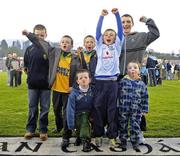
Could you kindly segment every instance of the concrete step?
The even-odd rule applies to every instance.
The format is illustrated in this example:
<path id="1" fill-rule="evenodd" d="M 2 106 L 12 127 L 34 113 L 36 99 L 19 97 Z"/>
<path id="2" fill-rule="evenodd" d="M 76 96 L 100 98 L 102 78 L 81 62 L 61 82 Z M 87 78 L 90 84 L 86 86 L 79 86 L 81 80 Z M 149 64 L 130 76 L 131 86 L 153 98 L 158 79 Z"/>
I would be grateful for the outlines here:
<path id="1" fill-rule="evenodd" d="M 107 138 L 103 138 L 103 143 L 102 147 L 99 147 L 99 148 L 95 146 L 94 139 L 92 139 L 92 150 L 89 152 L 83 152 L 82 149 L 82 145 L 80 146 L 74 146 L 75 138 L 71 138 L 69 147 L 64 152 L 61 148 L 61 144 L 62 138 L 55 138 L 49 137 L 47 141 L 42 141 L 37 137 L 35 137 L 30 140 L 26 140 L 22 137 L 0 137 L 0 155 L 55 155 L 59 156 L 66 155 L 64 156 L 73 155 L 180 155 L 180 138 L 145 138 L 145 142 L 142 146 L 141 144 L 140 147 L 141 152 L 137 152 L 133 150 L 130 141 L 128 141 L 128 144 L 127 151 L 123 152 L 122 153 L 121 148 L 117 148 L 113 149 L 109 148 L 109 141 Z"/>

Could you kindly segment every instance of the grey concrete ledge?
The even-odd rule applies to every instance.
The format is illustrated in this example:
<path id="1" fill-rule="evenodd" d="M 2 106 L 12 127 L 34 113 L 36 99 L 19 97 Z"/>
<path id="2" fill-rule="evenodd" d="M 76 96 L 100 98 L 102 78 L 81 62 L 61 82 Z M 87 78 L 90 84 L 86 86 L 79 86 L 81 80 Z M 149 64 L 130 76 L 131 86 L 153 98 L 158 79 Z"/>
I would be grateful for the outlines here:
<path id="1" fill-rule="evenodd" d="M 26 140 L 22 137 L 0 137 L 0 155 L 53 155 L 61 156 L 76 155 L 180 155 L 180 138 L 146 138 L 145 144 L 140 146 L 140 148 L 141 152 L 137 152 L 133 150 L 131 145 L 129 141 L 128 144 L 127 151 L 123 152 L 122 152 L 120 148 L 116 148 L 113 152 L 109 147 L 108 139 L 106 138 L 103 139 L 103 143 L 102 147 L 92 149 L 92 151 L 88 152 L 83 152 L 82 150 L 82 146 L 74 146 L 74 144 L 73 144 L 75 140 L 74 138 L 71 139 L 71 143 L 67 149 L 70 152 L 66 152 L 62 151 L 61 146 L 60 147 L 62 138 L 50 138 L 49 137 L 47 141 L 42 141 L 37 137 L 33 138 L 30 140 Z M 94 141 L 92 138 L 92 142 L 94 145 Z"/>

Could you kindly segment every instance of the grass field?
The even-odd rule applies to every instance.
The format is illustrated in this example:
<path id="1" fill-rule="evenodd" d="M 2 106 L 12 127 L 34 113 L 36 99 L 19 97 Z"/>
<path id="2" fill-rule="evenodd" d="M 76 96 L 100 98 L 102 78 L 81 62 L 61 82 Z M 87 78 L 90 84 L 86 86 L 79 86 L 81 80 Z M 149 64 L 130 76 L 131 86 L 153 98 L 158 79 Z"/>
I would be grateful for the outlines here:
<path id="1" fill-rule="evenodd" d="M 148 130 L 144 133 L 145 137 L 180 137 L 180 81 L 176 81 L 163 81 L 163 85 L 155 87 L 148 87 L 149 95 L 150 110 L 147 115 L 147 126 Z M 27 117 L 28 107 L 27 98 L 26 75 L 23 75 L 23 81 L 21 86 L 14 88 L 8 87 L 6 82 L 7 76 L 5 72 L 0 72 L 0 136 L 23 136 L 25 132 L 25 128 Z M 52 104 L 49 115 L 49 136 L 58 136 L 51 133 L 51 130 L 55 127 L 54 115 L 52 109 Z"/>

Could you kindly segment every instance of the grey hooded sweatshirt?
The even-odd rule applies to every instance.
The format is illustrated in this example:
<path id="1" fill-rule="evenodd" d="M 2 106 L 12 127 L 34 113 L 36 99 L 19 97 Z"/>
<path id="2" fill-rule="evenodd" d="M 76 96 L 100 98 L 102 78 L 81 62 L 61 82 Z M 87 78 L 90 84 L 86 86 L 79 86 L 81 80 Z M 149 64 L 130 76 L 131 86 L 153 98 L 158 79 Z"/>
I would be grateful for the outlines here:
<path id="1" fill-rule="evenodd" d="M 158 29 L 156 25 L 153 20 L 149 18 L 146 23 L 147 26 L 149 31 L 147 32 L 133 32 L 125 36 L 124 45 L 122 48 L 122 52 L 120 58 L 120 75 L 125 75 L 126 73 L 126 67 L 129 62 L 134 61 L 141 63 L 142 63 L 143 58 L 146 52 L 146 50 L 147 46 L 158 38 L 159 38 L 160 34 Z"/>

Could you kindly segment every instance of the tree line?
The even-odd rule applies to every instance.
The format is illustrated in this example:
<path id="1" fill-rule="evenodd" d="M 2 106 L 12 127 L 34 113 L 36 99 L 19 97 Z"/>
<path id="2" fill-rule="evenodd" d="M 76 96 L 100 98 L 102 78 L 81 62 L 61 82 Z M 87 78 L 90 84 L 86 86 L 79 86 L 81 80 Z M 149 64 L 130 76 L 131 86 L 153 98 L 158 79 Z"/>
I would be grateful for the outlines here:
<path id="1" fill-rule="evenodd" d="M 29 40 L 21 42 L 20 40 L 13 40 L 11 45 L 9 45 L 6 39 L 3 39 L 0 44 L 0 57 L 7 57 L 7 55 L 10 51 L 11 53 L 13 52 L 17 53 L 18 56 L 23 57 L 24 55 L 24 53 L 27 47 L 31 44 Z M 171 52 L 172 53 L 163 53 L 157 52 L 152 49 L 149 49 L 148 52 L 149 54 L 149 52 L 153 55 L 160 59 L 175 60 L 180 60 L 180 53 L 176 55 L 175 54 Z M 54 44 L 56 46 L 59 44 L 57 43 L 51 43 Z"/>

